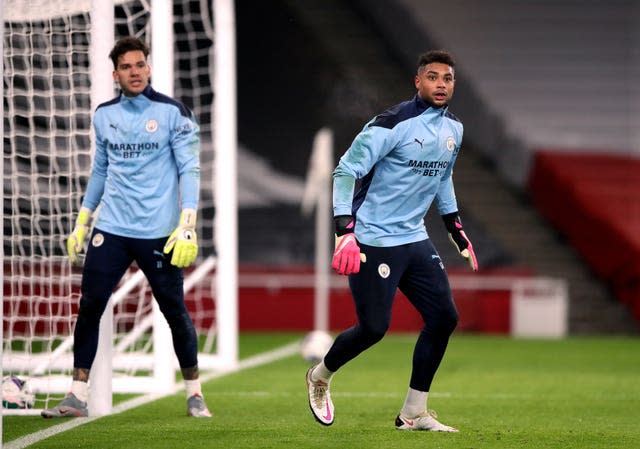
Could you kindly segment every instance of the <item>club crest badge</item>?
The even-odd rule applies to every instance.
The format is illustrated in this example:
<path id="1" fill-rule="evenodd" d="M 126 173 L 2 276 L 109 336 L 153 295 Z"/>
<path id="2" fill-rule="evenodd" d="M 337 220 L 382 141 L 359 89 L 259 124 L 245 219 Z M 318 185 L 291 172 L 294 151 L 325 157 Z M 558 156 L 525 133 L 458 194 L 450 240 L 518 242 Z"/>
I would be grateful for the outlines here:
<path id="1" fill-rule="evenodd" d="M 452 151 L 455 149 L 455 141 L 453 137 L 451 136 L 447 138 L 446 143 L 447 150 L 451 152 Z"/>
<path id="2" fill-rule="evenodd" d="M 378 274 L 379 274 L 381 278 L 385 279 L 389 277 L 390 273 L 390 267 L 385 263 L 383 263 L 378 266 Z"/>
<path id="3" fill-rule="evenodd" d="M 145 128 L 147 132 L 152 133 L 156 132 L 158 129 L 158 123 L 155 119 L 151 119 L 147 121 L 145 125 Z"/>
<path id="4" fill-rule="evenodd" d="M 99 233 L 96 233 L 93 238 L 91 242 L 93 247 L 97 247 L 101 246 L 104 242 L 104 238 L 103 234 Z"/>

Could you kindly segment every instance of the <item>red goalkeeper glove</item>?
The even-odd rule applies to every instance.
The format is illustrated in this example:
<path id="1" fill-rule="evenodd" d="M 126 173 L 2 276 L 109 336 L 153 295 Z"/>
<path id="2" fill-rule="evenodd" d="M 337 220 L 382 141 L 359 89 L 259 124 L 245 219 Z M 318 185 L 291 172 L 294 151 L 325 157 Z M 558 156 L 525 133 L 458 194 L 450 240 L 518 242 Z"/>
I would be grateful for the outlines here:
<path id="1" fill-rule="evenodd" d="M 360 252 L 360 248 L 354 233 L 355 219 L 351 216 L 336 216 L 334 220 L 336 230 L 335 249 L 332 261 L 332 267 L 338 274 L 345 275 L 354 274 L 359 272 L 361 262 L 366 262 L 366 255 Z"/>
<path id="2" fill-rule="evenodd" d="M 464 231 L 459 217 L 457 212 L 453 213 L 447 214 L 442 216 L 447 230 L 449 233 L 449 239 L 457 250 L 468 262 L 472 270 L 477 272 L 478 268 L 477 259 L 472 244 Z"/>

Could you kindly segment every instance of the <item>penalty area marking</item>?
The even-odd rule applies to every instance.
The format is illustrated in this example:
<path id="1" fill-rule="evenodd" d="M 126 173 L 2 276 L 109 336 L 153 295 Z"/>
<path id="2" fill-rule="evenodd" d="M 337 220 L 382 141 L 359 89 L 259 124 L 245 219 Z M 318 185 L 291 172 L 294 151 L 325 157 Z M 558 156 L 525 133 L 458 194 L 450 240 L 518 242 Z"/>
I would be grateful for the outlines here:
<path id="1" fill-rule="evenodd" d="M 299 352 L 300 342 L 295 342 L 273 350 L 259 354 L 240 361 L 235 369 L 227 370 L 219 372 L 212 372 L 202 373 L 200 377 L 201 382 L 205 382 L 244 370 L 270 363 L 290 356 Z M 61 424 L 52 426 L 9 442 L 5 442 L 1 447 L 5 449 L 22 449 L 50 437 L 96 420 L 102 417 L 88 417 L 86 418 L 61 418 L 70 420 Z M 119 404 L 113 407 L 111 415 L 123 412 L 174 394 L 184 389 L 184 386 L 179 386 L 169 393 L 163 394 L 150 394 L 137 397 Z"/>

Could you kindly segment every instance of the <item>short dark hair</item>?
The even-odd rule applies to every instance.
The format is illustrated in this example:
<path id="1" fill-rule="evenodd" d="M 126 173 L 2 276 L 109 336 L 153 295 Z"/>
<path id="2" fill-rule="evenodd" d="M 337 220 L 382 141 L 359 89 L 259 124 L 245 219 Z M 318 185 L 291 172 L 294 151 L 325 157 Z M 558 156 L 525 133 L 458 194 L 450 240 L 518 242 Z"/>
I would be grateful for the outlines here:
<path id="1" fill-rule="evenodd" d="M 417 66 L 418 72 L 423 67 L 429 64 L 434 63 L 442 63 L 448 65 L 453 68 L 455 67 L 455 61 L 452 55 L 448 52 L 444 50 L 432 50 L 421 54 L 418 58 Z"/>
<path id="2" fill-rule="evenodd" d="M 126 53 L 130 51 L 142 51 L 146 59 L 149 54 L 149 48 L 144 41 L 134 36 L 128 36 L 117 41 L 110 53 L 109 56 L 113 63 L 114 69 L 117 69 L 118 61 L 119 57 Z"/>

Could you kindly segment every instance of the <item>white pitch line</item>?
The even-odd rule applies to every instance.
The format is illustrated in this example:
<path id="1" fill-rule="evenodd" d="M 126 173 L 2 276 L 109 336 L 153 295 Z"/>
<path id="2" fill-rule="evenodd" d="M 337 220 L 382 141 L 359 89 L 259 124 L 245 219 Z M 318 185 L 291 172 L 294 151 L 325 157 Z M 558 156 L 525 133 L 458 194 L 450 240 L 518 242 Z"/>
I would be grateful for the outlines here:
<path id="1" fill-rule="evenodd" d="M 535 396 L 531 394 L 516 394 L 492 393 L 483 395 L 479 394 L 462 394 L 447 392 L 437 392 L 431 391 L 428 396 L 431 398 L 474 399 L 487 399 L 491 400 L 502 399 L 526 399 Z M 403 392 L 361 392 L 339 391 L 332 390 L 331 394 L 333 398 L 403 398 L 407 394 Z M 216 396 L 240 397 L 290 397 L 297 396 L 298 393 L 265 391 L 223 391 L 216 392 Z"/>
<path id="2" fill-rule="evenodd" d="M 250 357 L 239 362 L 236 368 L 222 372 L 210 372 L 202 373 L 200 377 L 201 383 L 214 379 L 223 377 L 227 375 L 276 361 L 297 353 L 300 347 L 300 342 L 295 342 L 288 345 Z M 22 449 L 50 437 L 96 420 L 102 417 L 88 417 L 86 418 L 75 418 L 58 425 L 53 426 L 6 443 L 1 446 L 5 449 Z M 137 397 L 119 404 L 113 408 L 111 415 L 123 412 L 174 394 L 184 389 L 183 386 L 175 388 L 172 392 L 164 394 L 150 394 Z"/>

